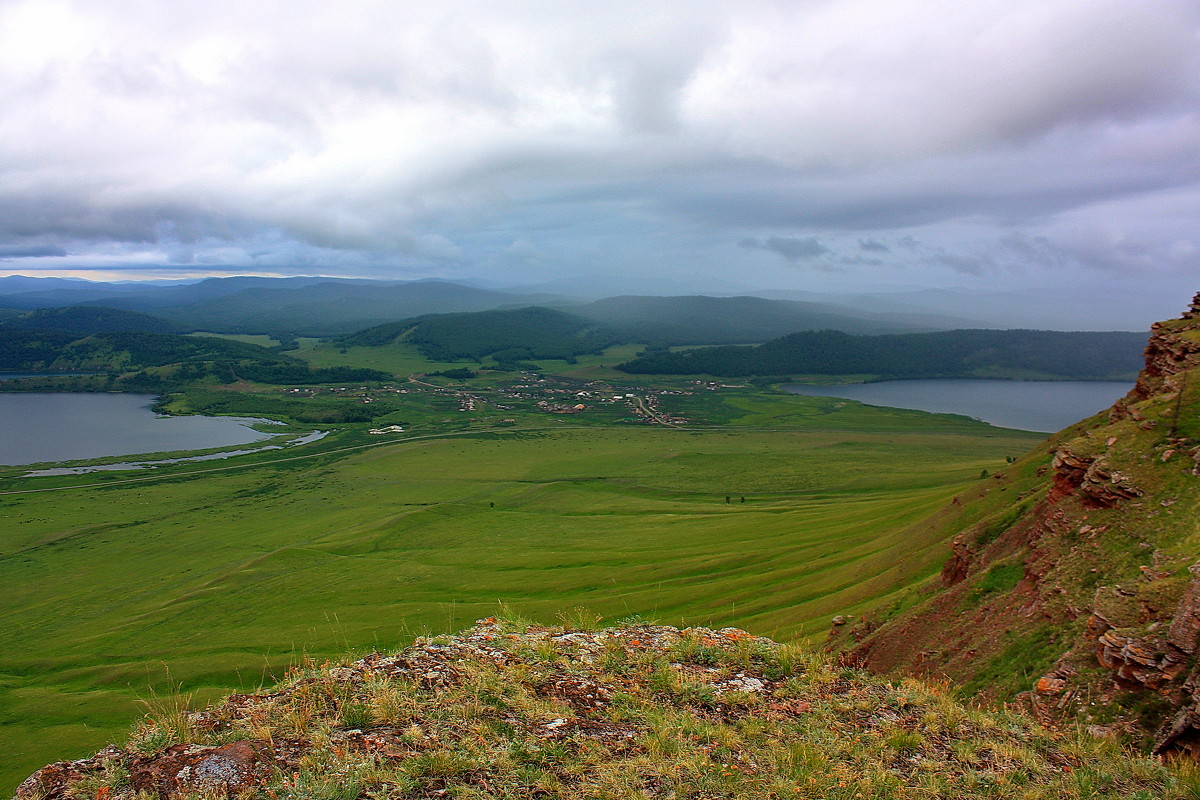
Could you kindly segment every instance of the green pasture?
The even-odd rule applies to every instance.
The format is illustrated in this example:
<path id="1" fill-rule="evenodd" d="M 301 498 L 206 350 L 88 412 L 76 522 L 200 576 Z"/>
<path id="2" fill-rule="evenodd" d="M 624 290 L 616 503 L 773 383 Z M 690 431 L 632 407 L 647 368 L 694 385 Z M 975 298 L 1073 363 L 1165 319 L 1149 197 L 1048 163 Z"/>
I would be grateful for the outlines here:
<path id="1" fill-rule="evenodd" d="M 433 361 L 423 356 L 414 346 L 406 344 L 395 344 L 382 347 L 340 347 L 323 343 L 301 348 L 291 354 L 318 368 L 342 366 L 383 370 L 402 377 L 415 373 L 431 372 L 464 365 Z"/>
<path id="2" fill-rule="evenodd" d="M 280 344 L 279 340 L 269 335 L 263 334 L 239 334 L 207 332 L 201 331 L 189 334 L 195 336 L 204 336 L 220 338 L 247 343 L 269 348 L 277 346 Z"/>
<path id="3" fill-rule="evenodd" d="M 401 341 L 380 347 L 342 347 L 329 344 L 312 344 L 290 354 L 305 360 L 313 367 L 344 366 L 358 368 L 370 368 L 389 371 L 401 377 L 416 373 L 434 372 L 464 366 L 473 369 L 494 364 L 494 359 L 486 358 L 482 365 L 472 361 L 447 362 L 430 360 L 420 353 L 416 346 Z M 613 380 L 629 383 L 645 383 L 647 376 L 633 376 L 610 369 L 614 365 L 632 359 L 643 349 L 644 345 L 628 344 L 609 347 L 603 353 L 578 355 L 573 364 L 565 360 L 547 359 L 533 361 L 547 373 L 558 374 L 582 380 Z M 679 380 L 679 376 L 670 376 L 672 380 Z"/>
<path id="4" fill-rule="evenodd" d="M 490 432 L 416 441 L 190 477 L 0 497 L 0 712 L 1 792 L 43 762 L 86 754 L 120 734 L 142 709 L 137 700 L 181 689 L 202 699 L 257 686 L 306 656 L 324 658 L 370 647 L 395 648 L 417 632 L 453 630 L 495 612 L 499 601 L 531 617 L 550 620 L 563 609 L 583 604 L 612 620 L 634 614 L 678 624 L 736 625 L 781 639 L 822 639 L 834 614 L 853 614 L 872 604 L 909 602 L 915 584 L 937 571 L 946 554 L 945 533 L 935 522 L 953 495 L 1041 438 L 955 418 L 910 412 L 867 426 L 876 411 L 856 405 L 855 413 L 820 415 L 809 431 L 685 430 L 643 427 Z M 76 478 L 8 483 L 27 489 L 82 481 Z M 829 399 L 787 397 L 779 401 L 793 409 Z"/>

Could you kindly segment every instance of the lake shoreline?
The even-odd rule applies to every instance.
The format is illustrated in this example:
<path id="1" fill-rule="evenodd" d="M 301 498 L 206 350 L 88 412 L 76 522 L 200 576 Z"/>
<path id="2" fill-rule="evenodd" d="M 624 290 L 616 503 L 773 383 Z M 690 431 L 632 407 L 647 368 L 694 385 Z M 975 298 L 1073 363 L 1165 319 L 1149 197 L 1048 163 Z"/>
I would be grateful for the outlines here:
<path id="1" fill-rule="evenodd" d="M 158 395 L 146 393 L 126 393 L 22 392 L 0 394 L 0 417 L 6 421 L 0 432 L 0 466 L 15 467 L 181 452 L 193 452 L 252 445 L 275 437 L 284 432 L 256 430 L 253 426 L 260 426 L 271 421 L 251 417 L 165 416 L 153 411 Z"/>
<path id="2" fill-rule="evenodd" d="M 1132 387 L 1134 381 L 1026 381 L 977 379 L 914 379 L 833 384 L 809 384 L 796 382 L 779 384 L 781 390 L 791 394 L 842 398 L 870 405 L 964 415 L 1001 427 L 1045 433 L 1053 433 L 1107 408 Z"/>

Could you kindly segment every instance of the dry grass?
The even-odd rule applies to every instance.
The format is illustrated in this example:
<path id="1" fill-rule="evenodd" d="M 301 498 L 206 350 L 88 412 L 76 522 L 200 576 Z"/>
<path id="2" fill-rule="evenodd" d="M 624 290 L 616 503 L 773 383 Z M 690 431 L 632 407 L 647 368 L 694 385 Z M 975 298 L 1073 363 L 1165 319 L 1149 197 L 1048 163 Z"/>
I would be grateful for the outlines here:
<path id="1" fill-rule="evenodd" d="M 266 800 L 352 800 L 356 798 L 820 798 L 831 800 L 946 798 L 1200 798 L 1200 779 L 1194 769 L 1173 769 L 1072 732 L 1054 733 L 1017 714 L 987 712 L 962 705 L 938 688 L 910 680 L 896 684 L 828 665 L 812 653 L 729 629 L 719 631 L 634 625 L 590 631 L 487 620 L 460 635 L 423 640 L 394 656 L 374 654 L 348 665 L 306 664 L 271 692 L 233 697 L 179 725 L 173 714 L 149 715 L 130 741 L 131 750 L 161 749 L 184 732 L 203 745 L 251 739 L 263 743 L 276 759 L 274 777 L 246 794 Z M 107 800 L 132 796 L 117 771 L 78 787 L 89 798 L 108 785 Z"/>

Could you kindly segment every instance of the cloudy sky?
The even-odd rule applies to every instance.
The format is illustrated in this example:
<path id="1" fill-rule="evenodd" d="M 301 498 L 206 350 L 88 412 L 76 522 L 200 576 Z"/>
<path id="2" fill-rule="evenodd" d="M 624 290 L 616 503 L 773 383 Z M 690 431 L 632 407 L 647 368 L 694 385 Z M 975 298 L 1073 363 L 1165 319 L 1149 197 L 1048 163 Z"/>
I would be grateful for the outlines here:
<path id="1" fill-rule="evenodd" d="M 1200 286 L 1200 4 L 1193 0 L 593 0 L 438 0 L 346 3 L 248 0 L 0 0 L 0 274 L 170 277 L 236 273 L 459 278 L 529 284 L 573 275 L 652 276 L 727 285 L 845 290 L 882 286 L 1008 287 L 1092 285 L 1118 292 L 1153 291 L 1183 298 Z"/>

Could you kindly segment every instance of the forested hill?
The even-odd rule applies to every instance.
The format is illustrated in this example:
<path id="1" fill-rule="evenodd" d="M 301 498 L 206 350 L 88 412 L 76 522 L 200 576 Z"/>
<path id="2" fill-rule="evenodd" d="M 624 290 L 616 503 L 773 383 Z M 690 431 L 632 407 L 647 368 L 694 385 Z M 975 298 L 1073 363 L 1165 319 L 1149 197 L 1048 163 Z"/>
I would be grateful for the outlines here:
<path id="1" fill-rule="evenodd" d="M 165 387 L 184 380 L 197 380 L 209 376 L 221 381 L 239 378 L 265 383 L 310 383 L 390 379 L 390 374 L 375 370 L 338 367 L 315 369 L 289 356 L 254 344 L 207 336 L 192 336 L 131 331 L 109 332 L 84 337 L 58 330 L 0 330 L 0 372 L 48 372 L 79 371 L 124 374 L 144 370 L 156 370 L 153 376 L 143 376 L 144 387 L 157 388 L 156 380 Z"/>
<path id="2" fill-rule="evenodd" d="M 141 331 L 153 333 L 179 333 L 190 329 L 185 326 L 175 322 L 139 312 L 100 306 L 69 306 L 69 307 L 37 309 L 0 321 L 0 330 L 16 330 L 61 331 L 82 336 L 105 332 L 126 331 Z"/>
<path id="3" fill-rule="evenodd" d="M 648 351 L 616 368 L 634 374 L 707 374 L 716 376 L 785 375 L 872 375 L 884 378 L 950 378 L 973 377 L 1048 379 L 1126 379 L 1137 375 L 1146 334 L 1128 332 L 1066 332 L 1031 330 L 959 330 L 928 333 L 858 336 L 832 330 L 793 333 L 757 346 L 724 346 L 674 352 Z"/>
<path id="4" fill-rule="evenodd" d="M 341 345 L 378 347 L 401 341 L 417 346 L 427 357 L 444 360 L 475 359 L 491 355 L 502 361 L 526 359 L 563 358 L 600 351 L 615 343 L 643 343 L 651 346 L 756 343 L 799 330 L 828 327 L 860 333 L 907 332 L 917 327 L 910 322 L 869 318 L 832 306 L 748 297 L 712 297 L 702 296 L 656 297 L 622 296 L 562 309 L 535 306 L 457 313 L 431 314 L 384 324 L 340 337 L 334 341 Z"/>
<path id="5" fill-rule="evenodd" d="M 585 353 L 598 352 L 624 338 L 620 333 L 577 315 L 552 309 L 534 306 L 523 308 L 465 313 L 435 314 L 378 326 L 336 339 L 335 343 L 351 346 L 383 346 L 399 340 L 415 345 L 428 357 L 440 360 L 477 359 L 490 355 L 501 361 L 553 358 L 564 359 Z"/>

